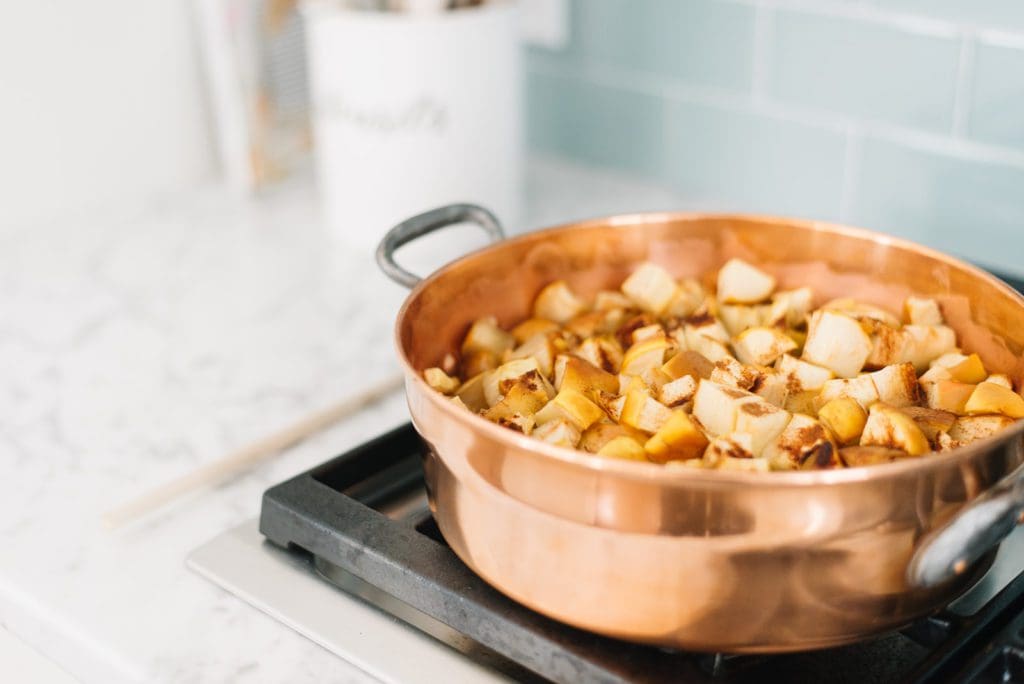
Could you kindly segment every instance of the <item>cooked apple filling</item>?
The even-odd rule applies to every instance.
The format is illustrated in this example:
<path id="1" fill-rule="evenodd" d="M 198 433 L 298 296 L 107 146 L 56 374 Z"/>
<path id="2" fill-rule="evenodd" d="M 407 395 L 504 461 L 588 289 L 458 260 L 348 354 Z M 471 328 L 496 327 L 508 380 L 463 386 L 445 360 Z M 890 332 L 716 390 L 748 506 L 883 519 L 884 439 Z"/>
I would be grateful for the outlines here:
<path id="1" fill-rule="evenodd" d="M 697 280 L 678 281 L 657 264 L 644 263 L 623 282 L 619 291 L 601 291 L 590 301 L 579 296 L 562 280 L 547 285 L 535 298 L 532 317 L 505 331 L 492 317 L 475 320 L 463 340 L 459 356 L 448 355 L 439 367 L 424 370 L 425 381 L 457 404 L 503 426 L 558 446 L 581 449 L 604 457 L 677 464 L 688 467 L 762 471 L 862 466 L 943 451 L 984 438 L 1024 417 L 1024 400 L 1007 376 L 988 372 L 978 355 L 962 351 L 936 300 L 912 297 L 905 302 L 902 319 L 889 311 L 850 299 L 835 299 L 813 310 L 811 289 L 777 290 L 774 277 L 735 258 L 718 270 L 716 292 L 707 292 Z"/>

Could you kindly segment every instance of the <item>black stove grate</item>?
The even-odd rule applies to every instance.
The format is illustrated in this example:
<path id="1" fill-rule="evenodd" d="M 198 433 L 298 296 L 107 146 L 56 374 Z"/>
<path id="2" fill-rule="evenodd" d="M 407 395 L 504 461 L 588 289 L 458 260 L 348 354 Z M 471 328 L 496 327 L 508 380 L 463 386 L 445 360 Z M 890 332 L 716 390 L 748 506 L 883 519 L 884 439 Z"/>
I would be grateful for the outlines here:
<path id="1" fill-rule="evenodd" d="M 834 684 L 880 682 L 1024 682 L 1024 535 L 1010 536 L 986 577 L 946 609 L 903 630 L 853 645 L 818 651 L 768 656 L 734 656 L 680 652 L 622 642 L 563 625 L 514 603 L 481 580 L 448 548 L 427 509 L 421 464 L 426 448 L 411 426 L 407 424 L 265 492 L 259 529 L 272 543 L 314 556 L 316 567 L 327 579 L 432 634 L 476 660 L 520 680 L 567 682 L 687 682 L 828 681 Z M 1020 291 L 1024 282 L 1003 278 Z"/>
<path id="2" fill-rule="evenodd" d="M 983 580 L 947 610 L 899 632 L 854 645 L 812 652 L 766 656 L 732 656 L 680 652 L 617 641 L 566 626 L 526 609 L 494 590 L 465 566 L 445 544 L 424 502 L 421 463 L 426 446 L 408 424 L 265 492 L 259 529 L 270 541 L 285 547 L 296 547 L 312 554 L 322 575 L 344 586 L 353 581 L 367 584 L 402 607 L 404 612 L 371 598 L 427 632 L 455 632 L 460 650 L 522 680 L 528 676 L 560 682 L 742 682 L 763 680 L 852 682 L 1017 681 L 1024 677 L 1024 573 L 1001 587 Z M 1003 562 L 1019 562 L 1011 553 Z"/>

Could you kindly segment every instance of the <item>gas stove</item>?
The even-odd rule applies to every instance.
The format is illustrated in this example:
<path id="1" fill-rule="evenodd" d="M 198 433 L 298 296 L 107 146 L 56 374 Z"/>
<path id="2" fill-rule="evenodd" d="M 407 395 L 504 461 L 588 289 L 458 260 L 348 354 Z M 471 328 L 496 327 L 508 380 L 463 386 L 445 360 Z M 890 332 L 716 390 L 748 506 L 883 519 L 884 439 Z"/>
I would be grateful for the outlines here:
<path id="1" fill-rule="evenodd" d="M 812 681 L 851 682 L 1024 682 L 1024 529 L 1014 533 L 1003 544 L 985 575 L 968 591 L 942 611 L 896 632 L 846 647 L 784 655 L 750 656 L 681 652 L 617 641 L 563 625 L 514 603 L 481 580 L 447 547 L 433 520 L 427 501 L 421 466 L 426 447 L 410 425 L 405 425 L 265 492 L 258 528 L 265 541 L 252 529 L 237 531 L 231 548 L 213 542 L 191 556 L 192 567 L 360 665 L 380 678 L 407 682 L 420 677 L 378 670 L 382 666 L 345 652 L 346 616 L 317 599 L 312 609 L 323 614 L 313 620 L 337 622 L 334 638 L 324 636 L 330 625 L 311 629 L 289 604 L 287 584 L 276 589 L 284 594 L 274 602 L 260 596 L 258 587 L 276 583 L 272 576 L 253 573 L 251 559 L 262 554 L 339 588 L 348 596 L 326 595 L 340 603 L 354 598 L 394 617 L 463 655 L 477 679 L 510 678 L 518 681 L 681 682 Z M 453 669 L 441 667 L 446 679 L 453 681 Z"/>
<path id="2" fill-rule="evenodd" d="M 408 423 L 265 492 L 259 519 L 218 537 L 194 552 L 187 561 L 192 568 L 382 680 L 406 682 L 462 681 L 661 682 L 829 681 L 834 682 L 1024 682 L 1024 528 L 1007 537 L 976 584 L 943 610 L 892 633 L 840 648 L 771 656 L 745 656 L 683 652 L 622 642 L 566 626 L 522 607 L 492 588 L 468 569 L 445 543 L 430 513 L 422 471 L 426 446 Z M 1019 290 L 1024 284 L 1007 278 Z"/>

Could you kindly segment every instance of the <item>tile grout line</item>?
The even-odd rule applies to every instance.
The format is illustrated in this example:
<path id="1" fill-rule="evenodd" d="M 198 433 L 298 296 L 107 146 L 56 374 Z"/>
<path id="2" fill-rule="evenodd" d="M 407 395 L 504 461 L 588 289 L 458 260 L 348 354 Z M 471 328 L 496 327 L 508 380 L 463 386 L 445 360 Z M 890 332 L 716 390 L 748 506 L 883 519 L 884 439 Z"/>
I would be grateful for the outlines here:
<path id="1" fill-rule="evenodd" d="M 973 82 L 976 53 L 976 42 L 973 35 L 967 34 L 962 40 L 958 57 L 958 63 L 955 84 L 951 133 L 953 137 L 958 139 L 965 138 L 968 132 L 969 116 Z"/>
<path id="2" fill-rule="evenodd" d="M 573 78 L 585 80 L 591 84 L 678 102 L 718 107 L 772 117 L 842 134 L 852 125 L 858 125 L 865 137 L 877 137 L 928 152 L 952 156 L 968 161 L 1009 165 L 1024 169 L 1024 153 L 1014 150 L 965 138 L 953 138 L 948 133 L 936 134 L 882 121 L 859 120 L 845 114 L 792 105 L 767 98 L 757 104 L 749 93 L 736 93 L 713 88 L 676 83 L 660 75 L 620 69 L 609 65 L 588 65 L 580 70 L 544 64 L 537 72 L 560 78 Z"/>
<path id="3" fill-rule="evenodd" d="M 856 202 L 859 187 L 859 176 L 862 164 L 863 154 L 863 139 L 862 132 L 859 126 L 855 124 L 847 126 L 843 168 L 843 178 L 841 191 L 839 215 L 842 222 L 851 223 L 853 208 Z"/>

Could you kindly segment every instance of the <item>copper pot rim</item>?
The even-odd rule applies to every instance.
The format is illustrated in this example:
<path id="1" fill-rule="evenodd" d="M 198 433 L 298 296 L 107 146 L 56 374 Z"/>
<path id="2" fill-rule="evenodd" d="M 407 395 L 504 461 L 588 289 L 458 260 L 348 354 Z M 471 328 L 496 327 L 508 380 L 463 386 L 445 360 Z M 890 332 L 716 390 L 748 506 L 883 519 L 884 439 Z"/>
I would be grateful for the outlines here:
<path id="1" fill-rule="evenodd" d="M 512 448 L 524 449 L 586 470 L 637 480 L 656 480 L 667 483 L 738 484 L 757 486 L 807 487 L 830 484 L 852 483 L 899 477 L 904 474 L 926 472 L 948 464 L 966 462 L 999 445 L 1024 435 L 1024 420 L 998 434 L 946 452 L 933 452 L 922 457 L 866 466 L 826 470 L 757 472 L 713 470 L 667 466 L 655 463 L 606 458 L 580 450 L 552 445 L 500 426 L 456 405 L 445 396 L 429 387 L 409 359 L 401 339 L 401 329 L 411 303 L 425 290 L 452 270 L 481 253 L 499 250 L 508 245 L 540 239 L 557 233 L 603 227 L 623 227 L 666 222 L 688 222 L 705 220 L 778 222 L 805 229 L 820 230 L 867 240 L 916 252 L 964 271 L 1011 296 L 1024 310 L 1024 296 L 995 276 L 975 266 L 937 250 L 905 239 L 863 228 L 823 221 L 761 214 L 663 211 L 633 213 L 591 218 L 562 224 L 522 234 L 473 250 L 445 265 L 423 279 L 410 291 L 398 313 L 394 330 L 394 339 L 407 380 L 420 384 L 424 395 L 447 416 Z"/>

